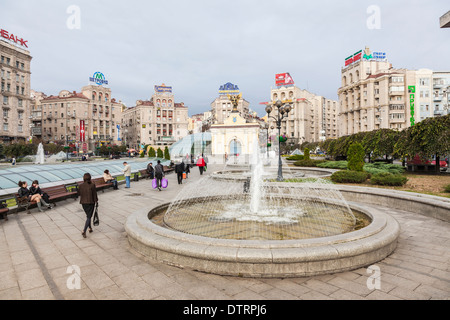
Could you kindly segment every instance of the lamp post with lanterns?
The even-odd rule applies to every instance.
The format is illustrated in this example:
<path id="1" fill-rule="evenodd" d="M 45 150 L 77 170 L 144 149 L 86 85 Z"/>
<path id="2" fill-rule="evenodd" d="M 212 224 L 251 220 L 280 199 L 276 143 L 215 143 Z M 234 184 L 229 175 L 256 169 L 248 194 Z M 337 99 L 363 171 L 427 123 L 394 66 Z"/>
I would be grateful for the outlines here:
<path id="1" fill-rule="evenodd" d="M 292 112 L 292 107 L 290 104 L 282 102 L 281 100 L 278 100 L 272 104 L 268 104 L 265 109 L 268 115 L 268 118 L 271 118 L 275 121 L 278 132 L 279 153 L 278 174 L 277 181 L 284 181 L 282 171 L 281 148 L 281 143 L 280 139 L 281 135 L 281 128 L 282 120 L 288 117 L 291 110 Z M 270 116 L 275 107 L 278 111 L 275 116 Z"/>

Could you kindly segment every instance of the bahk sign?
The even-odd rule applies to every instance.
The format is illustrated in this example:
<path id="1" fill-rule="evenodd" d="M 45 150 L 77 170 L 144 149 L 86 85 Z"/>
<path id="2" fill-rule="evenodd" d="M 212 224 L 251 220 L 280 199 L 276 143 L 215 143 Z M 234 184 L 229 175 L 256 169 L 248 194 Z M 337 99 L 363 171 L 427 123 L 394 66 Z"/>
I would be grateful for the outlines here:
<path id="1" fill-rule="evenodd" d="M 18 37 L 11 33 L 11 34 L 7 31 L 3 29 L 0 29 L 0 37 L 13 42 L 18 45 L 28 48 L 27 41 L 23 39 Z"/>
<path id="2" fill-rule="evenodd" d="M 289 73 L 282 73 L 276 75 L 276 86 L 294 85 L 294 81 L 293 79 L 290 75 Z"/>

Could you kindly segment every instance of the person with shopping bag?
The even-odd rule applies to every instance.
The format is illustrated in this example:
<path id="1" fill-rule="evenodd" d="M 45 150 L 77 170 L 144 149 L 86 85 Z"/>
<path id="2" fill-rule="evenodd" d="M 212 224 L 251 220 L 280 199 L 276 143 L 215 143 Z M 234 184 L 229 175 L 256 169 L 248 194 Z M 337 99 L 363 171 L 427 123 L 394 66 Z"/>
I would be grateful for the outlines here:
<path id="1" fill-rule="evenodd" d="M 200 175 L 203 175 L 203 173 L 205 170 L 205 166 L 206 164 L 204 158 L 201 156 L 200 156 L 197 162 L 197 166 L 199 167 Z"/>
<path id="2" fill-rule="evenodd" d="M 161 191 L 162 183 L 162 181 L 165 175 L 164 173 L 164 169 L 162 165 L 160 160 L 158 160 L 158 162 L 156 166 L 155 167 L 155 172 L 156 188 L 160 191 Z"/>
<path id="3" fill-rule="evenodd" d="M 185 165 L 183 160 L 182 162 L 176 165 L 175 168 L 175 172 L 177 175 L 178 184 L 182 184 L 183 179 L 185 175 Z"/>
<path id="4" fill-rule="evenodd" d="M 86 232 L 88 228 L 90 233 L 94 232 L 91 225 L 91 221 L 97 204 L 98 208 L 98 198 L 95 184 L 91 180 L 91 176 L 89 173 L 85 173 L 83 177 L 83 184 L 80 185 L 78 191 L 80 199 L 80 203 L 82 206 L 86 214 L 86 219 L 84 228 L 82 234 L 83 237 L 86 238 Z"/>

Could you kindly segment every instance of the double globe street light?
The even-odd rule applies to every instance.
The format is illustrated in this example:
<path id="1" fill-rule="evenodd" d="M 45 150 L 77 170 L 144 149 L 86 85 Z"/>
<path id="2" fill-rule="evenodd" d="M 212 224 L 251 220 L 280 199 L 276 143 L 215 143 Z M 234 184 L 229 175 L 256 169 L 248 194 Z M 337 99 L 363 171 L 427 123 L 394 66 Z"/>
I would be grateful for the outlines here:
<path id="1" fill-rule="evenodd" d="M 265 109 L 266 113 L 268 114 L 268 118 L 272 118 L 275 122 L 278 130 L 279 154 L 278 173 L 277 181 L 284 181 L 282 170 L 281 149 L 281 143 L 280 139 L 281 135 L 281 128 L 282 120 L 288 117 L 290 112 L 294 108 L 288 103 L 283 102 L 280 100 L 278 100 L 271 105 L 269 103 Z M 278 112 L 275 116 L 270 116 L 275 106 Z"/>

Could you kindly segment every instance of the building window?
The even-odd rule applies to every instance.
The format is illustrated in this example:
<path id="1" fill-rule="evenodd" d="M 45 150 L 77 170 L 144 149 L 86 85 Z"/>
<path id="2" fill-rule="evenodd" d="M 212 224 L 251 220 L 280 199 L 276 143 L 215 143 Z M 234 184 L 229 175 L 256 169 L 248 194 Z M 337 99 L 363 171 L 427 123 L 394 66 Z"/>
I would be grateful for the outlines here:
<path id="1" fill-rule="evenodd" d="M 18 132 L 23 132 L 23 125 L 19 124 L 18 127 Z"/>
<path id="2" fill-rule="evenodd" d="M 9 129 L 8 123 L 4 123 L 3 125 L 3 129 L 4 131 L 8 131 Z"/>
<path id="3" fill-rule="evenodd" d="M 7 109 L 3 109 L 3 116 L 4 118 L 8 118 L 9 112 L 9 110 Z"/>
<path id="4" fill-rule="evenodd" d="M 8 104 L 8 97 L 7 96 L 3 96 L 3 104 Z"/>
<path id="5" fill-rule="evenodd" d="M 21 120 L 23 119 L 23 112 L 21 111 L 19 112 L 18 113 L 18 119 Z"/>

